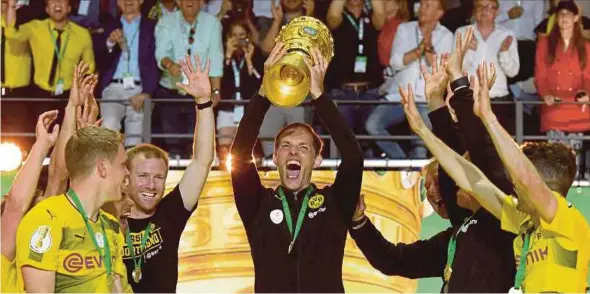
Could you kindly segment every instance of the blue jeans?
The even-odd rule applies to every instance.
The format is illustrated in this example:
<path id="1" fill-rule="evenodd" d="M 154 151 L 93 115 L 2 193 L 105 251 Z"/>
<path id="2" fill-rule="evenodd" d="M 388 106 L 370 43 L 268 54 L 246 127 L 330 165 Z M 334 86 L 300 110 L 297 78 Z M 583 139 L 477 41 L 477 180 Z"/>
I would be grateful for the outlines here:
<path id="1" fill-rule="evenodd" d="M 401 104 L 383 104 L 376 107 L 371 113 L 365 125 L 366 130 L 370 135 L 381 136 L 386 136 L 391 134 L 386 130 L 392 126 L 396 126 L 402 123 L 406 120 L 405 114 Z M 377 146 L 383 150 L 389 159 L 404 159 L 408 157 L 399 144 L 395 141 L 387 140 L 389 141 L 376 141 Z M 426 158 L 427 154 L 427 149 L 422 140 L 412 140 L 411 145 L 410 158 Z M 431 129 L 431 124 L 428 115 L 429 110 L 426 104 L 417 104 L 418 110 L 427 126 Z"/>

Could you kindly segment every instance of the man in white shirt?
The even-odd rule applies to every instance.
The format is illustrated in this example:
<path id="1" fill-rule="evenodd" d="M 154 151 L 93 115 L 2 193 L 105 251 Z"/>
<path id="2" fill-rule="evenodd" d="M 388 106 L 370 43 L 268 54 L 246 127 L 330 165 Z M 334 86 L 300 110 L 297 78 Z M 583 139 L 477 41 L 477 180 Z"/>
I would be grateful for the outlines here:
<path id="1" fill-rule="evenodd" d="M 210 63 L 210 69 L 209 73 L 212 90 L 212 95 L 211 99 L 215 107 L 220 98 L 220 83 L 223 72 L 223 64 L 224 58 L 222 40 L 222 26 L 216 17 L 201 10 L 201 0 L 178 0 L 179 11 L 162 17 L 157 24 L 155 30 L 155 56 L 162 74 L 156 94 L 156 98 L 185 99 L 192 102 L 191 96 L 176 87 L 177 82 L 187 82 L 187 77 L 181 71 L 180 63 L 188 53 L 193 61 L 195 54 L 199 56 L 203 70 L 208 59 Z M 195 109 L 193 105 L 188 103 L 156 103 L 155 113 L 160 115 L 160 126 L 163 133 L 170 134 L 190 133 L 195 127 Z M 172 158 L 191 153 L 191 145 L 178 138 L 166 138 L 165 143 L 166 148 L 171 154 Z"/>
<path id="2" fill-rule="evenodd" d="M 418 108 L 425 122 L 429 123 L 428 116 L 428 109 L 425 103 L 424 88 L 425 83 L 420 72 L 420 64 L 424 64 L 429 68 L 434 59 L 435 54 L 451 53 L 453 46 L 453 34 L 438 22 L 445 12 L 444 0 L 421 0 L 418 15 L 418 21 L 414 21 L 400 24 L 397 30 L 392 49 L 390 64 L 396 74 L 392 77 L 387 79 L 380 90 L 385 96 L 387 100 L 397 102 L 401 101 L 398 91 L 398 86 L 407 87 L 408 84 L 412 84 L 416 100 L 419 104 Z M 389 135 L 388 128 L 402 123 L 406 120 L 401 104 L 382 104 L 375 108 L 367 120 L 365 127 L 368 133 L 372 135 Z M 390 159 L 401 159 L 408 157 L 396 141 L 377 141 L 376 143 Z M 412 149 L 410 153 L 410 158 L 425 158 L 427 154 L 427 149 L 420 140 L 412 141 Z"/>
<path id="3" fill-rule="evenodd" d="M 490 97 L 495 101 L 513 101 L 513 98 L 509 90 L 507 81 L 508 77 L 514 77 L 518 74 L 520 66 L 516 37 L 513 32 L 508 29 L 503 25 L 495 24 L 494 20 L 499 12 L 499 0 L 476 0 L 474 4 L 474 16 L 477 24 L 462 27 L 457 30 L 455 37 L 460 33 L 463 37 L 467 31 L 472 26 L 474 30 L 474 34 L 464 60 L 462 69 L 470 75 L 475 75 L 477 67 L 484 61 L 493 64 L 496 69 L 496 80 L 490 92 Z M 510 130 L 514 130 L 514 107 L 510 104 L 493 104 L 492 106 L 500 122 L 505 129 Z"/>

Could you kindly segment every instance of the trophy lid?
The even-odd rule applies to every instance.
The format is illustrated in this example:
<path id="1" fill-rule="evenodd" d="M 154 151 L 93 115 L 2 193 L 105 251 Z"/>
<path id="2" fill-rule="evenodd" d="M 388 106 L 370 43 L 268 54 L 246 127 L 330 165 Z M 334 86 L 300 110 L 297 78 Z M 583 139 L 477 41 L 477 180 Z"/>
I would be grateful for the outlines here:
<path id="1" fill-rule="evenodd" d="M 293 19 L 287 24 L 283 26 L 275 41 L 283 43 L 287 51 L 300 50 L 311 56 L 310 52 L 313 47 L 317 48 L 328 62 L 330 62 L 334 54 L 334 42 L 330 31 L 324 23 L 314 17 L 302 16 Z"/>

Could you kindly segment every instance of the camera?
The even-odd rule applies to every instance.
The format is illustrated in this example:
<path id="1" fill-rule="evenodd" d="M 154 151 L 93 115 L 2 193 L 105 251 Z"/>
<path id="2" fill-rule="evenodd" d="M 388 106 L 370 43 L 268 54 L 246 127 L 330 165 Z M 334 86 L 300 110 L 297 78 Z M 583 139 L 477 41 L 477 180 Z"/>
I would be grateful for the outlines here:
<path id="1" fill-rule="evenodd" d="M 248 38 L 242 38 L 238 40 L 238 46 L 241 47 L 245 48 L 246 47 L 249 45 L 250 41 Z"/>

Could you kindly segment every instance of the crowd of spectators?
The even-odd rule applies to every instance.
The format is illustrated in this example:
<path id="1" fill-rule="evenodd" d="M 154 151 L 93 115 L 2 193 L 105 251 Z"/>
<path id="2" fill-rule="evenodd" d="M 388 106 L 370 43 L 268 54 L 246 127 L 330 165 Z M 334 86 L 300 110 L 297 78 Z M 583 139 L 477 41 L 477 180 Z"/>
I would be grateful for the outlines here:
<path id="1" fill-rule="evenodd" d="M 245 106 L 231 104 L 226 101 L 248 99 L 260 87 L 264 63 L 282 26 L 295 17 L 306 15 L 322 19 L 331 31 L 334 39 L 335 53 L 326 78 L 326 89 L 336 101 L 383 100 L 384 104 L 338 105 L 355 134 L 384 135 L 409 135 L 397 87 L 412 83 L 417 102 L 424 102 L 424 81 L 420 74 L 420 66 L 429 67 L 436 55 L 452 52 L 455 39 L 453 34 L 474 26 L 475 34 L 464 62 L 464 71 L 473 74 L 480 63 L 486 60 L 495 66 L 497 77 L 490 93 L 493 101 L 504 102 L 493 106 L 502 126 L 515 133 L 515 100 L 544 101 L 542 105 L 525 105 L 524 126 L 526 135 L 546 134 L 553 140 L 569 144 L 578 152 L 581 165 L 590 168 L 588 143 L 584 144 L 580 137 L 590 132 L 590 109 L 582 105 L 561 102 L 587 101 L 590 90 L 590 66 L 586 66 L 590 49 L 587 39 L 590 20 L 583 13 L 590 13 L 590 1 L 556 0 L 188 0 L 62 0 L 28 1 L 2 0 L 2 97 L 68 98 L 74 66 L 83 59 L 99 74 L 100 82 L 96 95 L 102 99 L 100 107 L 104 127 L 124 131 L 126 148 L 142 143 L 145 117 L 144 101 L 149 98 L 168 99 L 172 101 L 154 103 L 150 113 L 153 133 L 185 135 L 185 138 L 165 138 L 160 143 L 175 157 L 191 154 L 189 141 L 195 125 L 193 104 L 177 102 L 193 100 L 175 86 L 185 78 L 178 63 L 187 54 L 197 55 L 203 60 L 209 60 L 214 103 L 217 115 L 218 152 L 221 157 L 227 154 Z M 2 102 L 2 132 L 33 132 L 26 127 L 41 113 L 50 109 L 63 109 L 59 102 L 48 102 L 39 99 L 34 102 Z M 426 158 L 427 150 L 420 140 L 367 140 L 361 142 L 366 158 Z M 318 119 L 305 106 L 285 109 L 272 106 L 265 118 L 259 136 L 272 138 L 284 125 L 295 122 L 307 122 L 319 127 Z M 272 155 L 272 142 L 262 140 L 259 153 L 266 158 Z M 427 123 L 429 110 L 426 103 L 419 105 L 419 110 Z M 556 14 L 567 14 L 561 21 L 557 21 Z"/>

